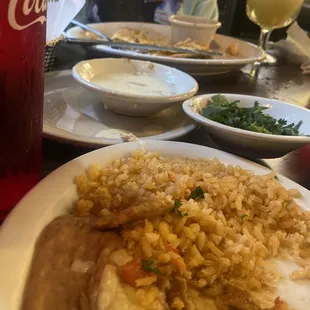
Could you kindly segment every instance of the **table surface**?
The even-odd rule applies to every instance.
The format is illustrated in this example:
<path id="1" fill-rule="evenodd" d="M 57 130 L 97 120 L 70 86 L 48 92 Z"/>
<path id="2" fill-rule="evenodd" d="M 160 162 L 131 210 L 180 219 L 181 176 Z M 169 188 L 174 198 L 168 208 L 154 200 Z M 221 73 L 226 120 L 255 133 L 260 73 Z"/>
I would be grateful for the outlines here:
<path id="1" fill-rule="evenodd" d="M 251 72 L 252 67 L 248 67 L 229 75 L 224 76 L 200 78 L 198 81 L 200 89 L 198 93 L 234 93 L 247 94 L 284 100 L 291 103 L 304 107 L 310 108 L 310 76 L 303 75 L 299 67 L 285 62 L 281 61 L 275 66 L 258 66 L 256 72 Z M 271 168 L 277 173 L 281 174 L 310 189 L 310 145 L 289 154 L 284 157 L 275 159 L 251 159 Z M 83 147 L 79 147 L 44 139 L 43 144 L 43 175 L 45 176 L 63 164 L 76 157 L 91 151 L 92 149 Z M 79 61 L 84 59 L 88 59 L 96 56 L 86 52 L 82 49 L 78 47 L 68 46 L 63 45 L 59 48 L 55 65 L 53 70 L 69 69 Z M 198 128 L 197 130 L 177 140 L 187 142 L 218 148 L 217 147 L 204 129 Z"/>

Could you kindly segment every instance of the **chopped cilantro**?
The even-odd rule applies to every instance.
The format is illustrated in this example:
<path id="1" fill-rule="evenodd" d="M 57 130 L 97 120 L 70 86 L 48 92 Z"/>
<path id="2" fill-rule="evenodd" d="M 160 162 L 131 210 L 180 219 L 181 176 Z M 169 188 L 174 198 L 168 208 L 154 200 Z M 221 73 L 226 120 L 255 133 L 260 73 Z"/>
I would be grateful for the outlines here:
<path id="1" fill-rule="evenodd" d="M 181 207 L 182 206 L 182 202 L 179 200 L 175 200 L 174 204 L 174 208 L 177 209 Z"/>
<path id="2" fill-rule="evenodd" d="M 195 190 L 193 190 L 188 198 L 188 200 L 191 199 L 204 198 L 204 193 L 205 193 L 199 185 Z"/>
<path id="3" fill-rule="evenodd" d="M 192 199 L 204 198 L 204 193 L 205 193 L 199 185 L 195 190 L 193 190 L 187 199 L 187 200 Z M 176 212 L 179 216 L 183 218 L 186 216 L 188 216 L 188 212 L 182 213 L 180 209 L 180 208 L 182 205 L 182 204 L 181 200 L 178 200 L 178 199 L 174 201 L 174 208 L 170 211 L 172 212 Z"/>
<path id="4" fill-rule="evenodd" d="M 182 202 L 179 200 L 175 200 L 174 203 L 174 207 L 171 212 L 176 212 L 180 217 L 185 218 L 183 217 L 188 216 L 188 213 L 187 212 L 183 213 L 182 212 L 180 209 L 181 205 L 182 207 Z"/>
<path id="5" fill-rule="evenodd" d="M 279 181 L 279 179 L 277 175 L 276 176 L 275 174 L 274 179 Z"/>
<path id="6" fill-rule="evenodd" d="M 148 272 L 152 272 L 156 274 L 161 274 L 160 270 L 159 270 L 155 261 L 150 259 L 142 259 L 142 268 L 143 270 Z"/>
<path id="7" fill-rule="evenodd" d="M 181 217 L 183 217 L 188 216 L 188 212 L 184 212 L 186 213 L 183 213 Z"/>
<path id="8" fill-rule="evenodd" d="M 259 102 L 255 102 L 253 107 L 247 108 L 243 108 L 238 106 L 239 101 L 230 101 L 224 96 L 219 94 L 212 97 L 205 108 L 202 109 L 202 115 L 211 120 L 233 127 L 256 132 L 268 134 L 291 136 L 296 136 L 303 135 L 299 133 L 299 129 L 302 124 L 302 120 L 295 125 L 294 123 L 288 124 L 285 119 L 278 119 L 278 120 L 267 114 L 263 113 L 263 111 L 268 109 L 268 107 L 259 106 Z"/>

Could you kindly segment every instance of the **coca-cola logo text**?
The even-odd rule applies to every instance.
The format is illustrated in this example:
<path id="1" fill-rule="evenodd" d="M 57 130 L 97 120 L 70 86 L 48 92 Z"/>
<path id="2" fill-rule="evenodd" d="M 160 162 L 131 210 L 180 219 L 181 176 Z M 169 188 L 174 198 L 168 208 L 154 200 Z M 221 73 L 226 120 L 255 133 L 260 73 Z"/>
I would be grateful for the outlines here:
<path id="1" fill-rule="evenodd" d="M 46 15 L 45 13 L 47 9 L 47 0 L 11 0 L 9 4 L 8 11 L 8 21 L 12 28 L 16 30 L 22 30 L 38 22 L 42 24 L 46 22 Z M 20 19 L 19 21 L 17 17 L 21 15 L 25 17 L 29 17 L 31 19 L 23 23 Z"/>

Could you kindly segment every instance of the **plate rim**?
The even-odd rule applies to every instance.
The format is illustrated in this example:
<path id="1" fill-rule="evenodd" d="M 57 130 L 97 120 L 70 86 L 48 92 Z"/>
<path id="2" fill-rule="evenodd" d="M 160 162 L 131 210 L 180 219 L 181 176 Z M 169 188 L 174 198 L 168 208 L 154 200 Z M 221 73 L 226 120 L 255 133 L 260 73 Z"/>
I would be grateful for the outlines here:
<path id="1" fill-rule="evenodd" d="M 75 136 L 71 133 L 59 128 L 54 127 L 47 123 L 43 121 L 43 136 L 46 138 L 54 141 L 65 142 L 69 144 L 90 147 L 98 147 L 111 146 L 125 142 L 120 139 L 96 138 L 88 139 L 80 139 L 77 137 L 84 137 L 76 135 Z M 169 136 L 164 136 L 168 133 L 146 137 L 138 138 L 138 140 L 144 141 L 148 140 L 157 141 L 168 141 L 172 139 L 176 139 L 190 133 L 196 129 L 200 126 L 198 123 L 193 123 L 179 129 L 169 130 Z M 56 134 L 48 128 L 55 128 L 60 134 Z M 95 139 L 99 139 L 96 142 Z"/>
<path id="2" fill-rule="evenodd" d="M 75 186 L 73 183 L 73 177 L 83 172 L 90 164 L 95 163 L 96 158 L 100 158 L 102 166 L 135 150 L 143 147 L 147 150 L 161 152 L 163 156 L 179 156 L 184 153 L 191 158 L 216 158 L 228 165 L 241 165 L 244 169 L 251 170 L 257 174 L 264 174 L 270 172 L 270 169 L 251 161 L 226 152 L 195 144 L 180 142 L 150 141 L 139 141 L 114 145 L 87 153 L 72 160 L 63 165 L 42 180 L 19 202 L 6 219 L 0 229 L 0 247 L 2 250 L 2 255 L 0 255 L 0 277 L 7 279 L 5 285 L 0 286 L 0 308 L 3 310 L 19 310 L 21 304 L 23 291 L 26 281 L 36 239 L 42 231 L 43 228 L 54 218 L 60 215 L 71 206 L 72 200 L 76 197 Z M 302 186 L 287 178 L 279 175 L 279 179 L 283 186 L 287 188 L 296 188 L 300 190 L 305 201 L 310 202 L 310 192 Z M 38 208 L 33 202 L 41 202 L 46 203 L 46 208 Z M 19 234 L 15 227 L 23 227 L 24 224 L 24 234 Z M 10 267 L 13 262 L 15 267 L 12 272 Z M 32 223 L 31 220 L 36 218 L 40 221 Z M 25 245 L 18 243 L 24 239 Z M 72 197 L 67 201 L 68 196 Z M 305 208 L 304 204 L 300 204 Z"/>

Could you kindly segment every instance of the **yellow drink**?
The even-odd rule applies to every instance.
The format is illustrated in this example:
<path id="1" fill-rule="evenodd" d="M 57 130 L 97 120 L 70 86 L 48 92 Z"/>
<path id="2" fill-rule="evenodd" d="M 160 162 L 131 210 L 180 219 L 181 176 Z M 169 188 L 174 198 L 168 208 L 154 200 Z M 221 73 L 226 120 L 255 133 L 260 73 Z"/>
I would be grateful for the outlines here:
<path id="1" fill-rule="evenodd" d="M 295 20 L 298 15 L 304 0 L 247 0 L 247 15 L 253 22 L 257 24 L 262 28 L 268 30 L 285 27 Z"/>

